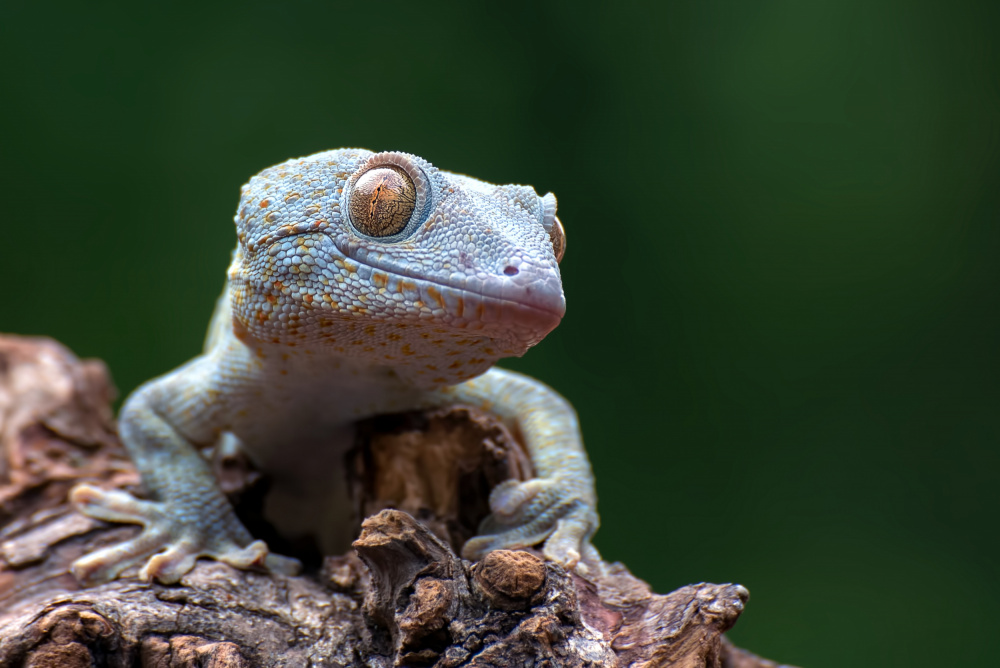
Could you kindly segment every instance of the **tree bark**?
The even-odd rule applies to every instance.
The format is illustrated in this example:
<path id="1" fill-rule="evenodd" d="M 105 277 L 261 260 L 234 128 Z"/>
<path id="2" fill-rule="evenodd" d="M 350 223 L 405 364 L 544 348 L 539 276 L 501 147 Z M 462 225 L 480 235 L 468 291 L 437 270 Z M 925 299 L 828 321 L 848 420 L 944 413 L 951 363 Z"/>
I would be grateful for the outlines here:
<path id="1" fill-rule="evenodd" d="M 54 667 L 125 666 L 157 667 L 398 666 L 472 667 L 555 666 L 672 666 L 688 668 L 765 668 L 779 665 L 733 647 L 722 635 L 741 615 L 749 593 L 738 584 L 696 584 L 659 596 L 621 565 L 589 560 L 577 574 L 543 560 L 535 550 L 493 552 L 476 564 L 455 555 L 488 511 L 488 491 L 503 479 L 531 477 L 530 461 L 516 439 L 493 417 L 462 407 L 376 418 L 359 425 L 357 444 L 344 462 L 359 534 L 352 553 L 322 558 L 311 546 L 287 542 L 281 546 L 303 558 L 308 568 L 300 577 L 237 570 L 219 562 L 202 561 L 176 585 L 145 584 L 129 573 L 108 584 L 83 589 L 68 571 L 71 563 L 86 552 L 134 536 L 137 527 L 109 524 L 82 516 L 65 503 L 68 490 L 80 481 L 141 491 L 141 482 L 118 441 L 110 405 L 114 392 L 102 362 L 81 361 L 52 340 L 0 336 L 0 666 Z M 268 525 L 259 509 L 268 483 L 244 458 L 221 449 L 211 455 L 221 484 L 253 534 L 280 542 L 280 528 Z"/>

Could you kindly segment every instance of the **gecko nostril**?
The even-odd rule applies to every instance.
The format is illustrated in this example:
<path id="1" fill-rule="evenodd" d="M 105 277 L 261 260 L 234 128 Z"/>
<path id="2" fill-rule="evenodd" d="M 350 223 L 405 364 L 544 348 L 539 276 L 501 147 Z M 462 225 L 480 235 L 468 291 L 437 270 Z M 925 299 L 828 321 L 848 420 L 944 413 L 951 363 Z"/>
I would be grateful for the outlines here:
<path id="1" fill-rule="evenodd" d="M 507 266 L 503 271 L 504 274 L 508 276 L 513 276 L 518 274 L 519 272 L 518 268 L 511 266 Z"/>

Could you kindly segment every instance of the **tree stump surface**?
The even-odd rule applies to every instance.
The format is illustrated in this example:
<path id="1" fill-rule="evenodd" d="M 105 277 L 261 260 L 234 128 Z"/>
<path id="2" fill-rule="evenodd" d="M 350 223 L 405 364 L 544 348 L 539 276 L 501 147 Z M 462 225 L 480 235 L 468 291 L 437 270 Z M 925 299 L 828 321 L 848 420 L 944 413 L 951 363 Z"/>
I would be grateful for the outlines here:
<path id="1" fill-rule="evenodd" d="M 238 668 L 311 666 L 418 667 L 613 666 L 707 668 L 775 668 L 779 665 L 732 646 L 723 635 L 741 615 L 749 595 L 739 584 L 695 584 L 664 595 L 655 594 L 621 564 L 588 561 L 581 576 L 542 559 L 536 550 L 496 551 L 474 564 L 455 555 L 488 511 L 488 491 L 503 479 L 531 477 L 531 461 L 513 436 L 494 418 L 463 406 L 380 418 L 364 422 L 344 465 L 359 533 L 352 552 L 338 556 L 299 554 L 310 567 L 296 577 L 241 570 L 204 559 L 175 586 L 141 583 L 131 571 L 112 583 L 82 589 L 68 569 L 74 560 L 89 551 L 134 536 L 138 527 L 105 523 L 79 514 L 65 502 L 68 490 L 79 481 L 141 491 L 141 481 L 119 442 L 110 405 L 115 393 L 104 364 L 80 359 L 50 339 L 0 336 L 0 666 L 80 668 L 93 666 Z M 243 457 L 220 447 L 211 455 L 220 483 L 253 533 L 270 541 L 281 529 L 268 526 L 259 513 L 267 482 Z"/>

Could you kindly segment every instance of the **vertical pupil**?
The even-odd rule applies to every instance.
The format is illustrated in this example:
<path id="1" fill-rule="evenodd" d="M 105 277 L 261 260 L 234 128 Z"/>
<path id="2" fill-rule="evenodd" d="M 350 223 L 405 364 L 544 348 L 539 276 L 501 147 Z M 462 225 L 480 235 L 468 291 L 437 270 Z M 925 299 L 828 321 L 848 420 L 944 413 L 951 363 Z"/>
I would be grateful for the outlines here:
<path id="1" fill-rule="evenodd" d="M 413 182 L 403 170 L 394 166 L 373 168 L 360 176 L 352 187 L 349 206 L 350 218 L 356 229 L 363 234 L 378 237 L 391 236 L 403 230 L 414 212 L 416 201 L 416 192 Z"/>
<path id="2" fill-rule="evenodd" d="M 369 218 L 375 218 L 377 207 L 379 199 L 383 191 L 384 181 L 384 176 L 383 181 L 378 184 L 373 192 L 370 203 L 369 210 Z"/>

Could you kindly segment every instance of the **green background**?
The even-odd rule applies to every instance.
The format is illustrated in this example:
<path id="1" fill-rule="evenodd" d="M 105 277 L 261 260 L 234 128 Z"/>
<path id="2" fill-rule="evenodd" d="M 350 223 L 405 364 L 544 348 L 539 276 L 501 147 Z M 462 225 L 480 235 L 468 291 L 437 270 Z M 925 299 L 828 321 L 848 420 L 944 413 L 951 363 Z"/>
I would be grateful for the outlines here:
<path id="1" fill-rule="evenodd" d="M 984 665 L 1000 619 L 997 538 L 1000 390 L 998 355 L 1000 89 L 996 37 L 1000 3 L 850 0 L 765 2 L 428 4 L 423 2 L 57 3 L 7 1 L 0 5 L 2 234 L 0 331 L 51 335 L 82 355 L 106 359 L 122 393 L 197 354 L 233 242 L 232 218 L 240 185 L 263 166 L 340 145 L 415 152 L 443 168 L 557 193 L 569 243 L 563 270 L 569 308 L 565 321 L 541 346 L 508 366 L 534 374 L 564 393 L 578 409 L 598 481 L 603 523 L 597 546 L 663 592 L 694 581 L 741 582 L 752 591 L 751 603 L 730 636 L 739 644 L 775 660 L 812 667 Z"/>

